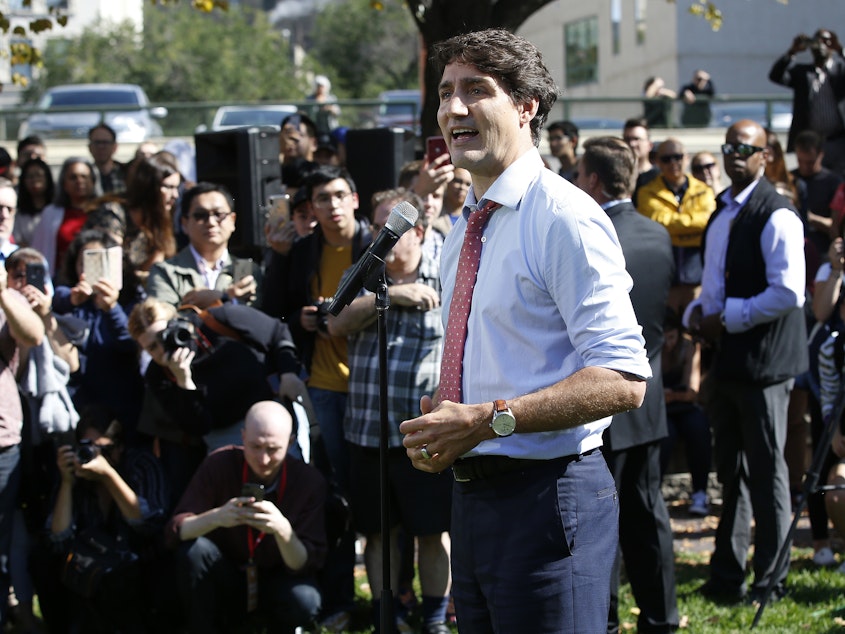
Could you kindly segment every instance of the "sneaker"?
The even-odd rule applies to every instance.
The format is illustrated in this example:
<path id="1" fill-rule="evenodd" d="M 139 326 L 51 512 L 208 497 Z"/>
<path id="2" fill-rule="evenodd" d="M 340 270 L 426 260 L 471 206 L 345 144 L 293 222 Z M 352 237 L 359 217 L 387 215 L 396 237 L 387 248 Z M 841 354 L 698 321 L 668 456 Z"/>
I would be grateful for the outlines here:
<path id="1" fill-rule="evenodd" d="M 703 517 L 709 515 L 709 502 L 708 497 L 705 491 L 701 490 L 692 493 L 690 506 L 688 510 L 689 514 Z"/>
<path id="2" fill-rule="evenodd" d="M 816 566 L 823 567 L 833 566 L 836 562 L 834 554 L 829 547 L 825 546 L 816 551 L 813 556 L 813 562 Z"/>

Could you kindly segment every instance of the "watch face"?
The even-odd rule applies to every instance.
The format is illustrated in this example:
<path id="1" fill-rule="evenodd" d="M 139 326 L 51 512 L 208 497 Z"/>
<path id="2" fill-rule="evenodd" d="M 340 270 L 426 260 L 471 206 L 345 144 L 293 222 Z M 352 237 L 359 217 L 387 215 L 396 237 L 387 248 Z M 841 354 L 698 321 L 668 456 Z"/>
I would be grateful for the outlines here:
<path id="1" fill-rule="evenodd" d="M 516 420 L 509 410 L 504 412 L 498 412 L 494 417 L 491 423 L 491 426 L 494 432 L 499 436 L 508 436 L 512 434 L 515 429 Z"/>

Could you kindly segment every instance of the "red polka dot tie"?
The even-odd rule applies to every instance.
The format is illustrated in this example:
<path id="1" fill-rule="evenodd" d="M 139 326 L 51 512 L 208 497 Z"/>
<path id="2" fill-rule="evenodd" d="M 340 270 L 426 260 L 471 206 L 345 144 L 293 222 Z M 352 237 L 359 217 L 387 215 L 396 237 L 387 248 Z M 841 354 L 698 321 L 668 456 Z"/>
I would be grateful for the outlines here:
<path id="1" fill-rule="evenodd" d="M 491 214 L 502 205 L 489 200 L 485 205 L 471 212 L 469 216 L 467 227 L 459 258 L 458 267 L 449 312 L 441 364 L 440 384 L 440 401 L 448 400 L 454 402 L 462 402 L 462 367 L 468 319 L 479 266 L 482 243 L 482 232 Z"/>

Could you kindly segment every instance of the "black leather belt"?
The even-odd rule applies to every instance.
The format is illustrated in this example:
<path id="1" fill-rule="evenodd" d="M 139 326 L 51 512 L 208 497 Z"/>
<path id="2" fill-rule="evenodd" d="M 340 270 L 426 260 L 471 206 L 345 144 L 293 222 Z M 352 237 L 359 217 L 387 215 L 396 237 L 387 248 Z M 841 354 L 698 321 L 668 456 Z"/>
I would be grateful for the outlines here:
<path id="1" fill-rule="evenodd" d="M 561 462 L 567 463 L 598 451 L 600 448 L 594 448 L 583 453 L 565 456 L 547 460 L 533 459 L 520 459 L 497 455 L 485 455 L 459 459 L 452 465 L 454 478 L 458 482 L 466 482 L 489 478 L 512 472 L 519 471 L 538 466 Z"/>

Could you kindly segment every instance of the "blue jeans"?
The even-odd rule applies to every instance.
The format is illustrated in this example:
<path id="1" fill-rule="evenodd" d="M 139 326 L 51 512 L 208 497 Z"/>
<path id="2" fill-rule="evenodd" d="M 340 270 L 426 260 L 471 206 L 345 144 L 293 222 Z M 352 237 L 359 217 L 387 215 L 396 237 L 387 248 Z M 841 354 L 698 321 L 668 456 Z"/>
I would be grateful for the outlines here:
<path id="1" fill-rule="evenodd" d="M 8 589 L 10 584 L 10 568 L 9 557 L 14 513 L 17 506 L 21 475 L 20 464 L 20 449 L 18 445 L 0 449 L 0 588 Z M 7 611 L 6 590 L 3 590 L 0 602 L 0 628 L 6 624 Z"/>
<path id="2" fill-rule="evenodd" d="M 452 511 L 452 550 L 453 594 L 460 630 L 476 634 L 521 632 L 594 633 L 607 631 L 611 571 L 618 546 L 618 500 L 615 484 L 601 453 L 597 451 L 578 459 L 558 459 L 542 462 L 523 470 L 454 485 Z"/>
<path id="3" fill-rule="evenodd" d="M 308 390 L 317 419 L 328 458 L 338 483 L 344 491 L 348 491 L 349 479 L 349 451 L 344 437 L 343 422 L 345 416 L 347 397 L 347 393 L 310 387 Z"/>
<path id="4" fill-rule="evenodd" d="M 348 393 L 309 387 L 308 391 L 319 426 L 324 446 L 338 485 L 345 492 L 349 492 L 350 450 L 344 437 L 343 424 Z M 350 528 L 336 548 L 330 548 L 324 565 L 319 574 L 319 582 L 323 592 L 324 616 L 329 616 L 342 611 L 352 611 L 354 603 L 355 533 Z"/>

